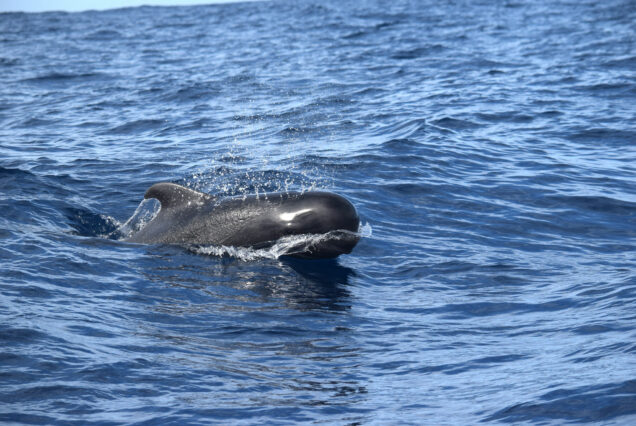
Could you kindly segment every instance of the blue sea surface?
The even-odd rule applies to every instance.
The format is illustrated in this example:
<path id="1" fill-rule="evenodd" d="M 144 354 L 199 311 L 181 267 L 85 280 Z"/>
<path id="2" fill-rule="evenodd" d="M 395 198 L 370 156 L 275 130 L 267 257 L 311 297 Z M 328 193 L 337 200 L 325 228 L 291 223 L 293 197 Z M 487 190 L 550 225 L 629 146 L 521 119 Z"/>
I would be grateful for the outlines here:
<path id="1" fill-rule="evenodd" d="M 104 11 L 0 14 L 0 423 L 47 424 L 392 424 L 563 423 L 636 424 L 636 4 L 633 0 L 581 1 L 486 1 L 329 0 L 256 2 L 183 7 L 139 7 Z M 143 225 L 154 211 L 141 200 L 146 189 L 161 180 L 224 196 L 291 190 L 329 190 L 351 199 L 361 216 L 363 237 L 352 253 L 330 261 L 289 259 L 272 250 L 141 245 L 122 242 L 122 228 Z"/>

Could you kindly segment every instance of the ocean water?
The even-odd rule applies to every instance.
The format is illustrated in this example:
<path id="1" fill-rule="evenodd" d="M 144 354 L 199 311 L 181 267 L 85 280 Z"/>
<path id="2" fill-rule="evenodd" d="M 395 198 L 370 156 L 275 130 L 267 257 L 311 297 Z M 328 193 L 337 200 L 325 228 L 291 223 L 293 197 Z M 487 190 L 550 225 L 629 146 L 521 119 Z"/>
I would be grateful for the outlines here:
<path id="1" fill-rule="evenodd" d="M 76 13 L 0 13 L 0 422 L 32 424 L 478 424 L 636 423 L 636 3 L 631 0 L 585 1 L 280 1 L 185 7 L 146 7 Z M 264 251 L 217 247 L 191 248 L 129 244 L 118 239 L 124 229 L 143 226 L 156 208 L 141 201 L 146 188 L 159 181 L 171 181 L 224 197 L 283 190 L 330 190 L 351 199 L 361 216 L 363 237 L 353 252 L 334 261 L 293 260 L 280 255 L 285 247 Z"/>

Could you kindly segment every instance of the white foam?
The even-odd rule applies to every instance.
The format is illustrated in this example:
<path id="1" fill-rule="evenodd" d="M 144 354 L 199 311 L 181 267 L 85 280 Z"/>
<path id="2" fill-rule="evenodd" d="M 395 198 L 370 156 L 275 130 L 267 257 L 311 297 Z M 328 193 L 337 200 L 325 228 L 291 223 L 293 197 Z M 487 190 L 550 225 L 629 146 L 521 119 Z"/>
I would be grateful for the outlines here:
<path id="1" fill-rule="evenodd" d="M 246 261 L 250 261 L 258 259 L 276 259 L 282 256 L 296 254 L 304 252 L 327 240 L 336 240 L 342 238 L 345 234 L 356 235 L 359 237 L 371 236 L 371 227 L 368 223 L 360 227 L 359 232 L 353 232 L 341 230 L 337 231 L 333 231 L 323 234 L 305 234 L 280 237 L 271 247 L 260 249 L 219 245 L 199 246 L 189 248 L 193 253 L 221 257 L 231 257 Z"/>
<path id="2" fill-rule="evenodd" d="M 371 226 L 368 222 L 364 224 L 360 224 L 359 228 L 358 233 L 361 238 L 368 238 L 372 237 L 372 228 Z"/>

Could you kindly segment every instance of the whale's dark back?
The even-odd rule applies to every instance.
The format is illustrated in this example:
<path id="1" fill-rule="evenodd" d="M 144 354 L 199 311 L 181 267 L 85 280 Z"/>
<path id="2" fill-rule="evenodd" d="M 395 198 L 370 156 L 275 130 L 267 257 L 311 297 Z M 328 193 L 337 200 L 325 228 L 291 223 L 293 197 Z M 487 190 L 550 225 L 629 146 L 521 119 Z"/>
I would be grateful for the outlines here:
<path id="1" fill-rule="evenodd" d="M 283 193 L 271 193 L 218 200 L 208 195 L 173 184 L 159 183 L 147 190 L 146 198 L 158 198 L 162 205 L 159 214 L 144 228 L 127 240 L 131 242 L 155 244 L 159 243 L 189 245 L 218 245 L 260 248 L 271 246 L 282 237 L 294 235 L 321 234 L 325 236 L 308 247 L 302 247 L 292 253 L 296 256 L 323 258 L 351 252 L 358 240 L 359 217 L 353 205 L 343 197 L 329 192 Z"/>

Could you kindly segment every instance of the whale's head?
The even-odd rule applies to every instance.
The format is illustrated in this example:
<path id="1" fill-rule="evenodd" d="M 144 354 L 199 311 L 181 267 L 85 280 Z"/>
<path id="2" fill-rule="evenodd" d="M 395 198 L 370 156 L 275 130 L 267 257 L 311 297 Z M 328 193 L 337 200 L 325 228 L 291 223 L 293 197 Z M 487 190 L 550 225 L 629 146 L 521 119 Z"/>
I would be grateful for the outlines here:
<path id="1" fill-rule="evenodd" d="M 296 193 L 283 195 L 284 199 L 274 213 L 277 227 L 282 235 L 311 235 L 312 237 L 301 241 L 298 246 L 289 251 L 294 256 L 312 258 L 330 258 L 350 253 L 360 239 L 358 232 L 360 224 L 359 217 L 354 206 L 345 198 L 336 194 L 325 192 L 309 192 L 300 194 Z"/>

